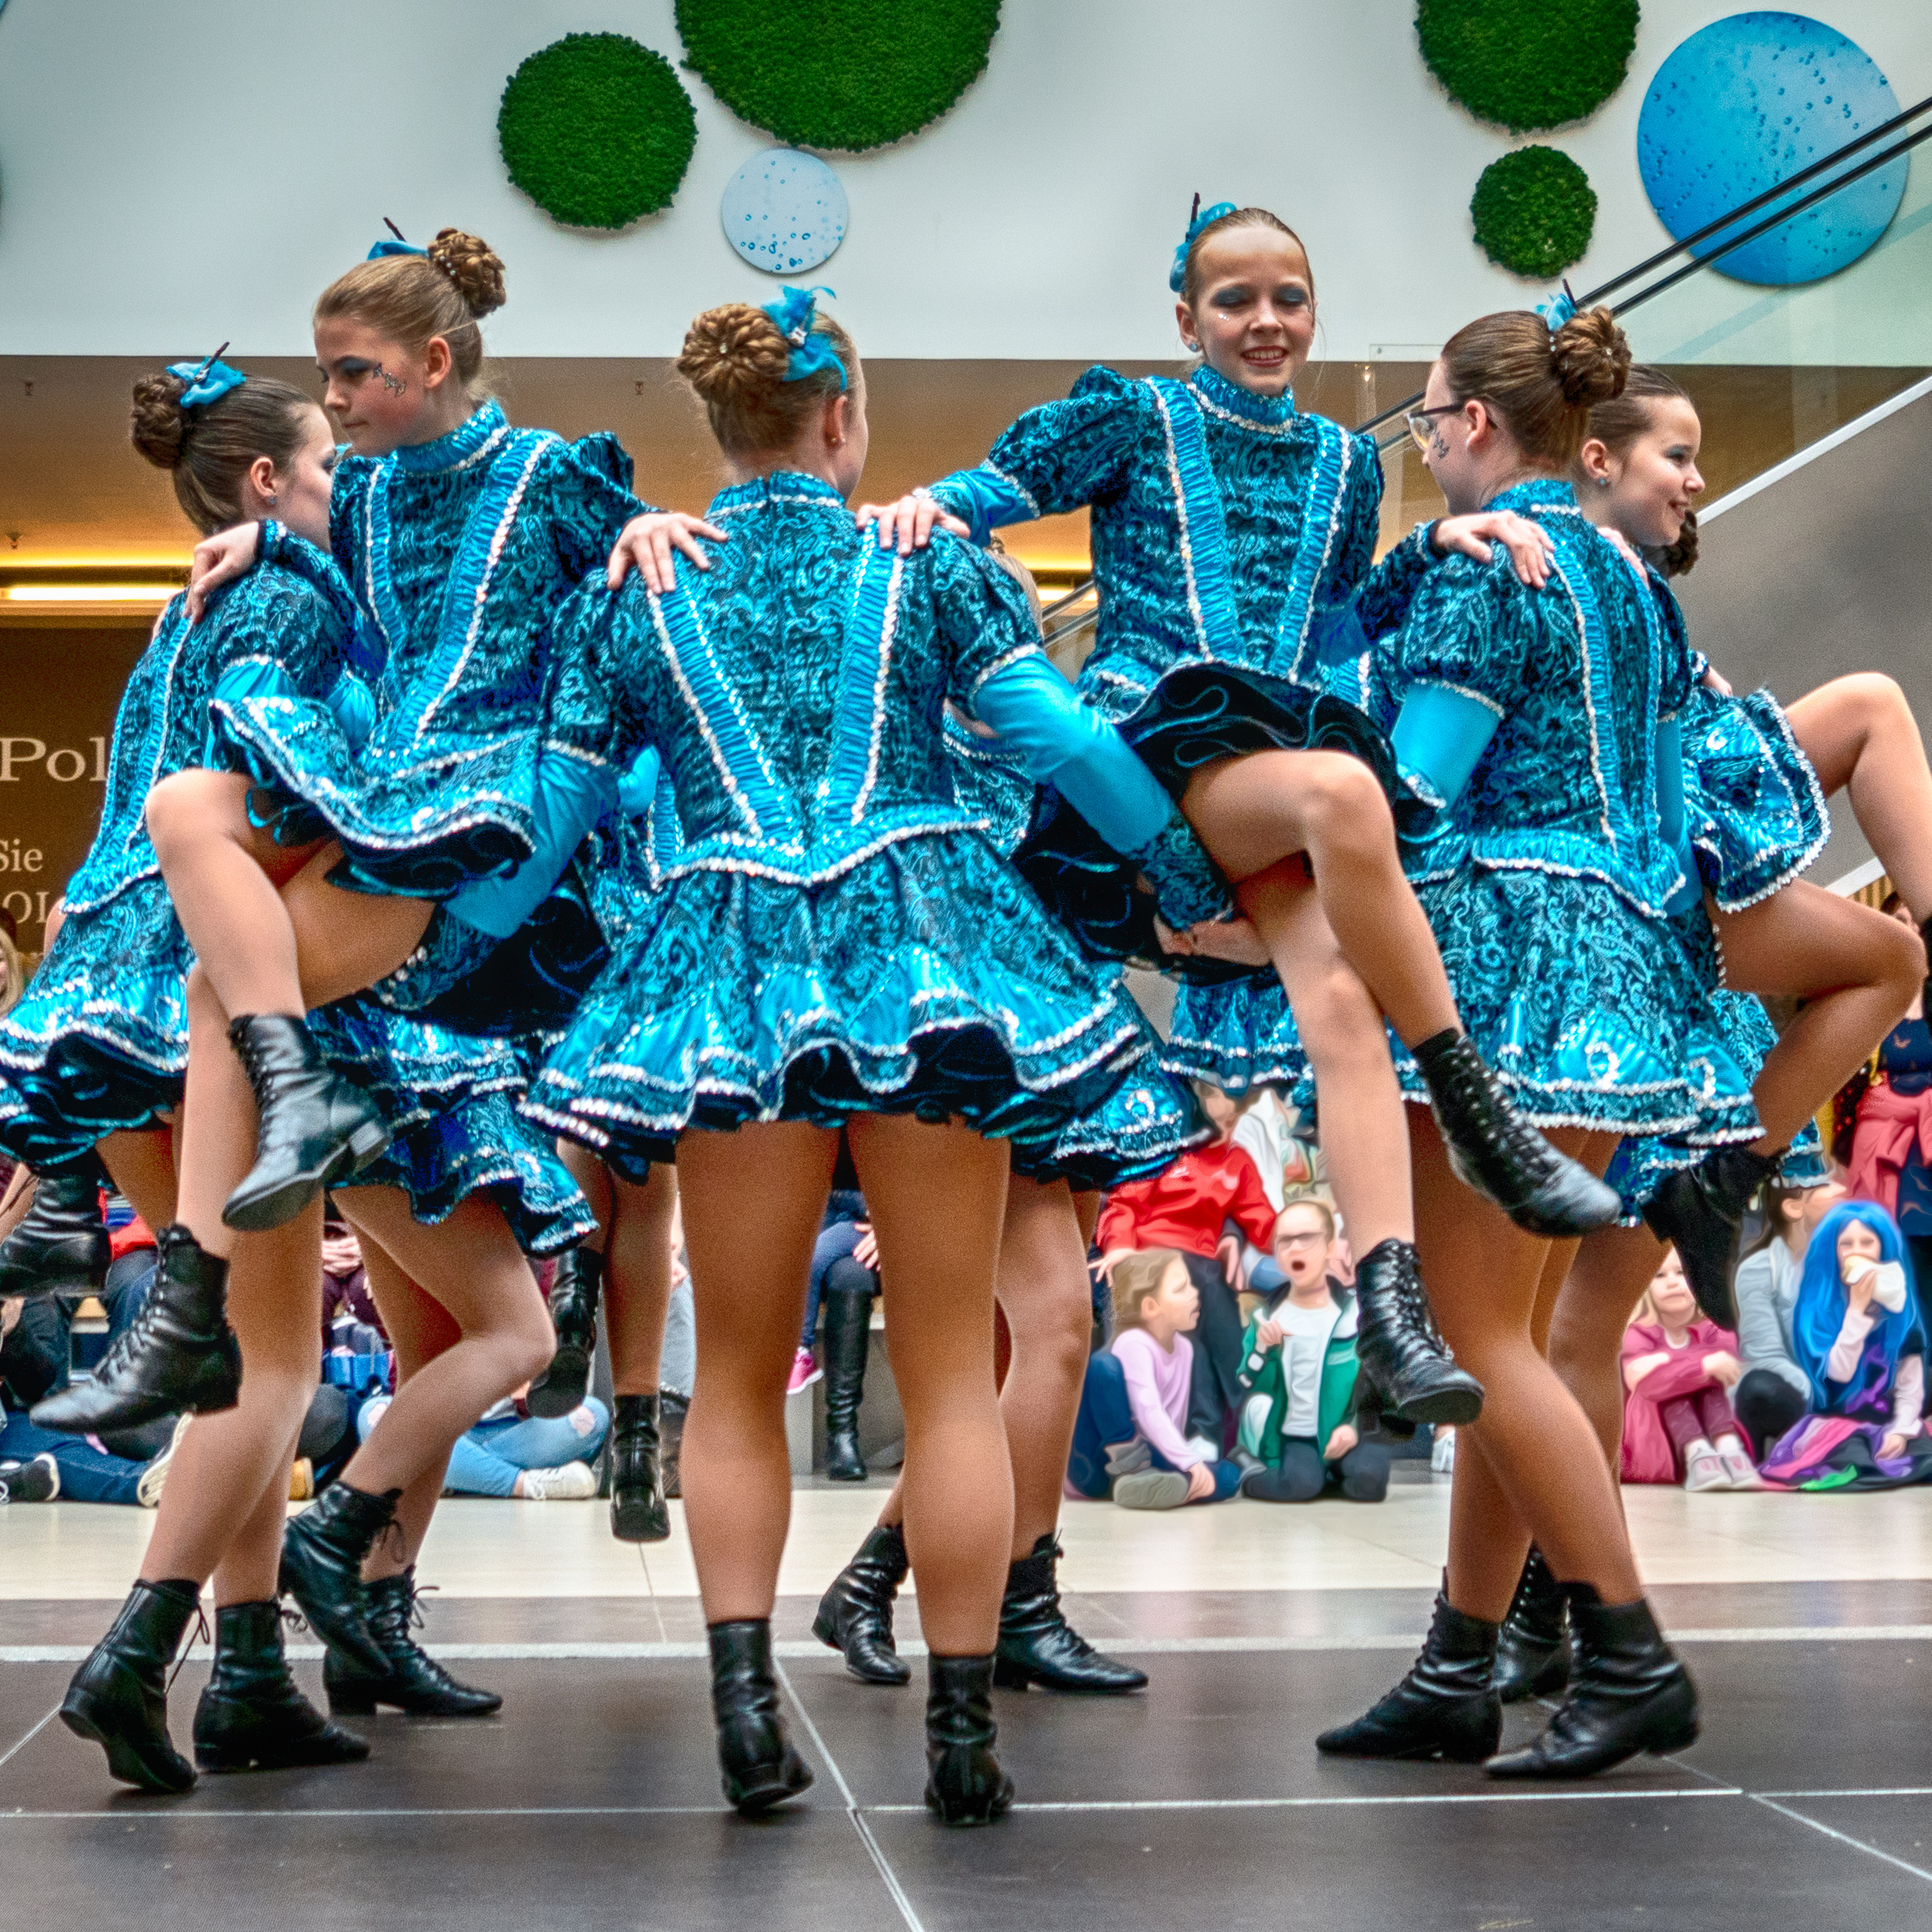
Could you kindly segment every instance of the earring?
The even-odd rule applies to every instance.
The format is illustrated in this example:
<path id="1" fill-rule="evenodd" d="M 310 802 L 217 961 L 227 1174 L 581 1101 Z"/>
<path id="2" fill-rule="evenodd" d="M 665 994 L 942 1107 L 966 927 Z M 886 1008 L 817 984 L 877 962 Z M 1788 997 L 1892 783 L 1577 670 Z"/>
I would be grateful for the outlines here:
<path id="1" fill-rule="evenodd" d="M 274 506 L 278 500 L 278 493 L 272 489 L 266 494 L 266 502 L 271 506 Z"/>
<path id="2" fill-rule="evenodd" d="M 1606 476 L 1602 476 L 1595 479 L 1599 487 L 1606 489 L 1611 487 L 1611 479 Z"/>

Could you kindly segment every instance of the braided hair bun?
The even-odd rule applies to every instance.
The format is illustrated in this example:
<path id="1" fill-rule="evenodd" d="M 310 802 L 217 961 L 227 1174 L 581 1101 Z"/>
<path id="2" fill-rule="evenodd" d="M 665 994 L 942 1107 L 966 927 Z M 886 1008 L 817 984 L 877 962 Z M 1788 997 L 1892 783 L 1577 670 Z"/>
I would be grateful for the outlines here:
<path id="1" fill-rule="evenodd" d="M 743 303 L 729 303 L 704 312 L 689 326 L 676 368 L 706 404 L 743 407 L 767 396 L 782 382 L 789 360 L 790 346 L 775 322 L 760 308 Z"/>
<path id="2" fill-rule="evenodd" d="M 188 386 L 179 376 L 164 373 L 144 376 L 134 384 L 130 436 L 134 447 L 148 462 L 163 470 L 175 471 L 183 460 L 187 423 L 180 402 Z"/>
<path id="3" fill-rule="evenodd" d="M 452 280 L 472 318 L 479 319 L 501 308 L 506 301 L 504 265 L 485 242 L 458 229 L 446 227 L 440 230 L 426 250 L 429 261 Z"/>
<path id="4" fill-rule="evenodd" d="M 1586 407 L 1612 400 L 1622 393 L 1633 360 L 1628 341 L 1609 309 L 1600 306 L 1575 314 L 1550 335 L 1551 366 L 1568 403 Z"/>

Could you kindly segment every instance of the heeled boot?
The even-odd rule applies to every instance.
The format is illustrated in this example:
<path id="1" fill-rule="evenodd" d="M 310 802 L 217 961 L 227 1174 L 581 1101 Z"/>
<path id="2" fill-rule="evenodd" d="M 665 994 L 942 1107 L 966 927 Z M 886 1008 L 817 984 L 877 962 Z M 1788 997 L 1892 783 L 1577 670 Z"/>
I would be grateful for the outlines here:
<path id="1" fill-rule="evenodd" d="M 292 1597 L 316 1634 L 368 1676 L 386 1676 L 390 1660 L 369 1628 L 361 1570 L 366 1556 L 392 1520 L 400 1488 L 376 1495 L 362 1492 L 338 1479 L 299 1516 L 290 1521 L 285 1531 L 278 1575 L 278 1592 Z"/>
<path id="2" fill-rule="evenodd" d="M 325 1653 L 324 1684 L 332 1714 L 372 1715 L 380 1703 L 413 1715 L 453 1718 L 487 1716 L 502 1708 L 500 1694 L 463 1684 L 415 1642 L 412 1629 L 423 1624 L 412 1566 L 363 1585 L 366 1622 L 371 1635 L 388 1660 L 388 1670 L 380 1676 L 362 1671 L 349 1656 L 332 1647 Z"/>
<path id="3" fill-rule="evenodd" d="M 780 1711 L 768 1619 L 730 1620 L 707 1627 L 712 1665 L 712 1694 L 723 1789 L 728 1800 L 745 1816 L 756 1816 L 809 1788 L 813 1776 L 789 1742 Z"/>
<path id="4" fill-rule="evenodd" d="M 268 1600 L 229 1606 L 217 1610 L 214 1670 L 198 1705 L 193 1730 L 196 1761 L 202 1771 L 216 1773 L 361 1762 L 370 1754 L 368 1741 L 328 1723 L 298 1690 L 286 1661 L 279 1604 Z"/>
<path id="5" fill-rule="evenodd" d="M 660 1464 L 660 1397 L 655 1394 L 616 1396 L 610 1443 L 610 1520 L 614 1538 L 636 1544 L 668 1540 L 670 1526 Z"/>
<path id="6" fill-rule="evenodd" d="M 1056 1566 L 1060 1551 L 1056 1534 L 1041 1535 L 1027 1557 L 1011 1564 L 1001 1608 L 992 1680 L 999 1688 L 1024 1690 L 1034 1683 L 1050 1690 L 1094 1694 L 1120 1694 L 1144 1689 L 1148 1681 L 1145 1672 L 1102 1654 L 1070 1628 L 1060 1610 Z"/>
<path id="7" fill-rule="evenodd" d="M 1484 1768 L 1492 1778 L 1528 1780 L 1563 1780 L 1589 1777 L 1643 1752 L 1666 1754 L 1686 1748 L 1697 1738 L 1701 1726 L 1694 1682 L 1660 1634 L 1646 1600 L 1606 1606 L 1592 1586 L 1568 1582 L 1561 1586 L 1568 1601 L 1575 1651 L 1573 1672 L 1565 1700 L 1542 1733 L 1524 1749 L 1491 1759 Z"/>
<path id="8" fill-rule="evenodd" d="M 1438 1593 L 1432 1624 L 1421 1653 L 1406 1676 L 1360 1718 L 1318 1735 L 1316 1748 L 1324 1754 L 1404 1760 L 1444 1759 L 1459 1762 L 1475 1762 L 1490 1757 L 1500 1739 L 1502 1709 L 1491 1684 L 1499 1626 L 1460 1612 L 1448 1603 L 1445 1591 Z"/>
<path id="9" fill-rule="evenodd" d="M 865 1481 L 868 1472 L 860 1448 L 856 1424 L 868 1358 L 872 1298 L 869 1292 L 829 1287 L 824 1295 L 826 1456 L 825 1473 L 831 1480 Z"/>
<path id="10" fill-rule="evenodd" d="M 929 1654 L 926 1734 L 927 1778 L 924 1802 L 947 1826 L 969 1826 L 988 1824 L 1009 1809 L 1015 1794 L 1012 1780 L 1004 1772 L 993 1750 L 998 1732 L 991 1712 L 993 1656 L 945 1657 Z"/>
<path id="11" fill-rule="evenodd" d="M 1554 1147 L 1519 1114 L 1466 1034 L 1446 1030 L 1418 1043 L 1412 1051 L 1430 1091 L 1433 1114 L 1457 1176 L 1528 1232 L 1559 1239 L 1586 1233 L 1616 1220 L 1622 1206 L 1616 1192 Z"/>
<path id="12" fill-rule="evenodd" d="M 38 1167 L 34 1197 L 26 1214 L 0 1245 L 0 1299 L 36 1297 L 58 1293 L 98 1293 L 104 1286 L 112 1250 L 100 1205 L 100 1187 L 105 1174 L 97 1156 L 91 1151 L 72 1162 Z"/>
<path id="13" fill-rule="evenodd" d="M 849 1672 L 866 1682 L 897 1686 L 909 1682 L 911 1668 L 896 1654 L 892 1625 L 893 1606 L 897 1592 L 909 1572 L 909 1560 L 900 1526 L 875 1525 L 856 1553 L 822 1598 L 813 1626 L 814 1634 L 828 1647 L 843 1652 Z"/>
<path id="14" fill-rule="evenodd" d="M 40 1427 L 70 1433 L 104 1435 L 136 1428 L 178 1413 L 213 1413 L 232 1408 L 238 1398 L 242 1369 L 238 1342 L 224 1315 L 228 1262 L 206 1253 L 184 1226 L 171 1224 L 157 1232 L 158 1267 L 145 1302 L 129 1328 L 112 1345 L 87 1382 L 75 1383 L 35 1406 L 32 1418 Z"/>
<path id="15" fill-rule="evenodd" d="M 526 1403 L 531 1415 L 550 1420 L 568 1415 L 584 1401 L 588 1390 L 596 1342 L 597 1322 L 604 1266 L 604 1255 L 580 1248 L 566 1251 L 558 1262 L 548 1306 L 557 1342 L 550 1366 L 530 1386 Z"/>
<path id="16" fill-rule="evenodd" d="M 1642 1216 L 1658 1238 L 1676 1246 L 1699 1308 L 1718 1325 L 1736 1331 L 1738 1319 L 1732 1285 L 1743 1214 L 1753 1195 L 1778 1173 L 1783 1152 L 1762 1156 L 1742 1146 L 1718 1148 L 1694 1167 L 1670 1174 L 1659 1184 Z"/>
<path id="17" fill-rule="evenodd" d="M 228 1035 L 255 1094 L 259 1115 L 256 1161 L 223 1207 L 223 1220 L 231 1228 L 248 1232 L 268 1232 L 293 1219 L 328 1185 L 367 1165 L 386 1149 L 391 1136 L 374 1099 L 324 1061 L 304 1022 L 297 1016 L 274 1014 L 236 1016 L 231 1021 Z"/>
<path id="18" fill-rule="evenodd" d="M 195 1768 L 173 1748 L 166 1725 L 166 1673 L 188 1624 L 199 1612 L 199 1586 L 190 1580 L 136 1582 L 112 1627 L 73 1677 L 58 1712 L 68 1730 L 104 1748 L 113 1778 L 147 1792 L 184 1793 L 196 1782 Z"/>
<path id="19" fill-rule="evenodd" d="M 1500 1701 L 1504 1706 L 1554 1694 L 1568 1684 L 1571 1668 L 1567 1600 L 1538 1548 L 1532 1546 L 1510 1610 L 1501 1628 L 1492 1683 Z"/>
<path id="20" fill-rule="evenodd" d="M 1457 1426 L 1474 1421 L 1481 1412 L 1483 1384 L 1456 1364 L 1436 1324 L 1422 1282 L 1414 1245 L 1392 1238 L 1378 1244 L 1358 1261 L 1355 1285 L 1358 1327 L 1357 1352 L 1360 1369 L 1385 1402 L 1410 1424 Z"/>

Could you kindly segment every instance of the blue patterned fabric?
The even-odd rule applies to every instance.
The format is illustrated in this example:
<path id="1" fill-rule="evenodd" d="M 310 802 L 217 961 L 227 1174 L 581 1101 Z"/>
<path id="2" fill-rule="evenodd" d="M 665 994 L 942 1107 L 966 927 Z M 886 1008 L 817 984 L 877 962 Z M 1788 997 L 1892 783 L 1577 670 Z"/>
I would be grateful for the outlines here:
<path id="1" fill-rule="evenodd" d="M 169 898 L 142 814 L 148 790 L 172 772 L 205 762 L 209 698 L 219 680 L 241 666 L 269 666 L 284 674 L 298 692 L 327 693 L 344 676 L 355 610 L 341 577 L 319 550 L 289 535 L 272 563 L 265 562 L 216 594 L 202 622 L 190 627 L 182 597 L 170 602 L 129 679 L 117 715 L 99 832 L 67 890 L 67 919 L 22 1001 L 0 1022 L 0 1075 L 9 1092 L 0 1144 L 34 1166 L 73 1156 L 110 1131 L 147 1126 L 178 1100 L 186 1064 L 187 1024 L 182 986 L 192 956 Z"/>
<path id="2" fill-rule="evenodd" d="M 608 704 L 608 757 L 621 767 L 645 741 L 658 746 L 676 791 L 680 845 L 647 920 L 627 934 L 531 1091 L 532 1117 L 591 1145 L 622 1173 L 668 1157 L 680 1132 L 781 1118 L 837 1125 L 854 1113 L 885 1111 L 959 1118 L 1023 1150 L 1048 1148 L 1072 1122 L 1105 1101 L 1142 1046 L 1140 1018 L 1120 989 L 1102 984 L 957 802 L 941 725 L 948 692 L 966 700 L 1002 665 L 1037 650 L 1030 608 L 1016 580 L 971 547 L 946 539 L 900 559 L 859 531 L 836 490 L 810 476 L 782 472 L 722 492 L 708 512 L 734 538 L 661 599 L 633 576 L 618 593 L 587 581 L 568 617 L 571 660 L 580 667 L 572 704 Z"/>

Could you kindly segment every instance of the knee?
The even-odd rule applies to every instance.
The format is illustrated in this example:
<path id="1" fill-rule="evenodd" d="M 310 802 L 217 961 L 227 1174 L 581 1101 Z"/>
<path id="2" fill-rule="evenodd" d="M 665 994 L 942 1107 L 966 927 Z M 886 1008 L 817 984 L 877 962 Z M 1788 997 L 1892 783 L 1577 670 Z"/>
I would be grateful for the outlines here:
<path id="1" fill-rule="evenodd" d="M 1912 721 L 1911 709 L 1902 688 L 1894 678 L 1878 671 L 1852 674 L 1840 681 L 1841 686 L 1856 698 L 1862 722 L 1868 733 L 1876 727 Z"/>
<path id="2" fill-rule="evenodd" d="M 1322 754 L 1304 780 L 1301 809 L 1310 830 L 1329 845 L 1366 849 L 1393 842 L 1393 816 L 1379 782 L 1368 766 L 1344 754 Z"/>
<path id="3" fill-rule="evenodd" d="M 1901 1013 L 1918 994 L 1927 974 L 1927 955 L 1924 941 L 1917 932 L 1889 917 L 1884 922 L 1891 930 L 1884 937 L 1882 982 L 1888 993 L 1899 1000 Z"/>
<path id="4" fill-rule="evenodd" d="M 1331 1078 L 1388 1063 L 1389 1052 L 1382 1010 L 1358 974 L 1337 955 L 1312 973 L 1295 974 L 1289 996 L 1303 1045 L 1318 1073 Z"/>

